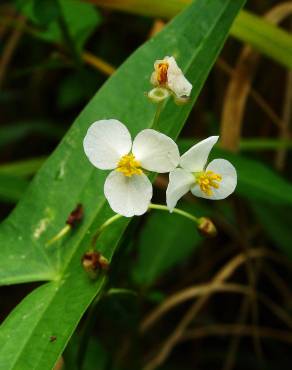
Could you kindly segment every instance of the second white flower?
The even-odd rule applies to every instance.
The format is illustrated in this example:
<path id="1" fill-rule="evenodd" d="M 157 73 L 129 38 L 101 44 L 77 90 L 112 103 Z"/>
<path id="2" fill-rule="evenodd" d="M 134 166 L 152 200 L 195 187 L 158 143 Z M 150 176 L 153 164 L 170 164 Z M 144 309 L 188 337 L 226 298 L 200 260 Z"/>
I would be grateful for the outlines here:
<path id="1" fill-rule="evenodd" d="M 215 159 L 207 165 L 208 157 L 211 150 L 218 140 L 219 136 L 212 136 L 195 145 L 180 157 L 180 167 L 170 172 L 169 179 L 169 183 L 166 194 L 168 208 L 172 211 L 179 199 L 190 190 L 194 196 L 212 200 L 219 200 L 224 199 L 234 192 L 237 184 L 237 175 L 236 170 L 230 162 L 224 159 Z"/>

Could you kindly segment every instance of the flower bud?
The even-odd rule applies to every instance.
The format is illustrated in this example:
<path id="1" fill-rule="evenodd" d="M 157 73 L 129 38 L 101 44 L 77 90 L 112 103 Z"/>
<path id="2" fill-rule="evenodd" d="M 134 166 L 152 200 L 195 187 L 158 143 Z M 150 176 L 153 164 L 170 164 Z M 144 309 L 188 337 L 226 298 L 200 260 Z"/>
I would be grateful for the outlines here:
<path id="1" fill-rule="evenodd" d="M 84 254 L 81 261 L 84 269 L 93 280 L 97 277 L 99 271 L 102 270 L 107 270 L 109 266 L 109 262 L 108 259 L 103 256 L 98 252 L 96 251 L 89 251 Z"/>
<path id="2" fill-rule="evenodd" d="M 170 94 L 168 90 L 164 88 L 160 87 L 156 87 L 149 91 L 148 93 L 148 97 L 151 101 L 155 103 L 159 103 L 163 101 L 167 98 L 168 98 Z"/>
<path id="3" fill-rule="evenodd" d="M 199 218 L 198 226 L 198 230 L 201 234 L 202 235 L 208 237 L 215 237 L 217 234 L 217 230 L 214 224 L 211 219 L 204 217 L 200 217 L 202 218 Z"/>

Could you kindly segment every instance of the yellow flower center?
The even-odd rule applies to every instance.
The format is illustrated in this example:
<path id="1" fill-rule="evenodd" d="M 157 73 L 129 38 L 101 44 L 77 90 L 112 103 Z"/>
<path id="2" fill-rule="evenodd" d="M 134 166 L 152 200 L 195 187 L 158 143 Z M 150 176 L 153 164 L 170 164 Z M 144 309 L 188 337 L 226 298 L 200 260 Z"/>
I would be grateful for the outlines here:
<path id="1" fill-rule="evenodd" d="M 203 172 L 195 174 L 196 179 L 198 184 L 200 187 L 201 191 L 205 193 L 208 196 L 212 196 L 213 194 L 212 188 L 218 189 L 219 187 L 218 181 L 219 182 L 221 182 L 222 178 L 222 176 L 213 172 L 214 171 L 205 171 L 207 172 Z"/>
<path id="2" fill-rule="evenodd" d="M 132 153 L 125 155 L 119 161 L 116 169 L 118 172 L 122 172 L 125 176 L 130 177 L 133 175 L 140 175 L 143 173 L 140 162 L 136 160 L 134 155 Z"/>
<path id="3" fill-rule="evenodd" d="M 161 85 L 165 85 L 167 82 L 167 74 L 168 68 L 169 66 L 167 62 L 161 62 L 163 63 L 159 63 L 157 67 L 157 80 L 160 86 Z"/>

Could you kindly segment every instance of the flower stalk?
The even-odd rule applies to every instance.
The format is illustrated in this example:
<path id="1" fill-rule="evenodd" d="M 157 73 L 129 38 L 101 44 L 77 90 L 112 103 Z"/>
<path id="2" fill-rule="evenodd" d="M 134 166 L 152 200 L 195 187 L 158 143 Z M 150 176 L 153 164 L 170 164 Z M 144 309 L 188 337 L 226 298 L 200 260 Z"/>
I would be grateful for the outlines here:
<path id="1" fill-rule="evenodd" d="M 46 246 L 49 246 L 55 243 L 60 240 L 73 229 L 82 221 L 84 211 L 83 208 L 82 204 L 77 204 L 77 205 L 74 210 L 70 213 L 66 221 L 66 225 L 53 237 L 48 241 L 46 242 Z"/>
<path id="2" fill-rule="evenodd" d="M 158 124 L 161 112 L 162 112 L 163 104 L 164 106 L 163 101 L 161 101 L 157 103 L 157 106 L 155 114 L 152 125 L 151 129 L 152 127 L 152 129 L 156 129 L 158 128 Z"/>
<path id="3" fill-rule="evenodd" d="M 123 216 L 119 214 L 115 214 L 115 215 L 106 220 L 97 230 L 92 239 L 91 245 L 92 245 L 94 249 L 94 247 L 98 238 L 103 231 L 109 226 L 118 220 L 123 217 Z"/>
<path id="4" fill-rule="evenodd" d="M 91 243 L 93 250 L 97 241 L 97 240 L 101 234 L 106 228 L 114 223 L 123 217 L 121 214 L 116 214 L 105 221 L 97 230 L 92 239 Z M 199 229 L 201 225 L 202 219 L 203 218 L 199 218 L 188 212 L 175 207 L 172 211 L 172 212 L 188 219 L 195 223 L 199 231 Z M 167 206 L 159 204 L 150 203 L 148 210 L 157 210 L 170 212 Z M 213 224 L 214 228 L 216 227 Z"/>
<path id="5" fill-rule="evenodd" d="M 67 234 L 71 231 L 72 226 L 68 224 L 66 224 L 55 236 L 45 243 L 47 247 L 55 243 L 61 239 Z"/>
<path id="6" fill-rule="evenodd" d="M 198 225 L 199 225 L 199 218 L 196 217 L 192 214 L 186 211 L 184 211 L 178 208 L 174 208 L 172 212 L 180 215 L 194 222 Z M 169 210 L 167 206 L 159 204 L 155 204 L 151 203 L 149 206 L 149 209 L 154 209 L 164 211 L 168 211 L 169 213 Z"/>

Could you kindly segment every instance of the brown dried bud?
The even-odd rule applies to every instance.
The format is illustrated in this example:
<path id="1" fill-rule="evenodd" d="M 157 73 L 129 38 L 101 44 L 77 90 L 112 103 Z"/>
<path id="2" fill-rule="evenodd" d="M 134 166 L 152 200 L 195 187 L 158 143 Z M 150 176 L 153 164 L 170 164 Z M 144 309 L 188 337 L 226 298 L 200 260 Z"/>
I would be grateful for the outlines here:
<path id="1" fill-rule="evenodd" d="M 70 225 L 72 228 L 76 227 L 78 223 L 82 220 L 84 212 L 82 204 L 78 204 L 76 207 L 70 214 L 66 221 L 66 224 Z"/>
<path id="2" fill-rule="evenodd" d="M 208 237 L 215 237 L 217 234 L 217 230 L 214 224 L 211 219 L 204 217 L 199 218 L 198 229 L 201 234 L 202 235 Z"/>
<path id="3" fill-rule="evenodd" d="M 89 251 L 91 252 L 86 252 L 83 256 L 81 261 L 84 269 L 92 278 L 95 278 L 100 270 L 108 270 L 109 266 L 109 262 L 108 259 L 101 255 L 99 252 L 95 251 Z"/>

